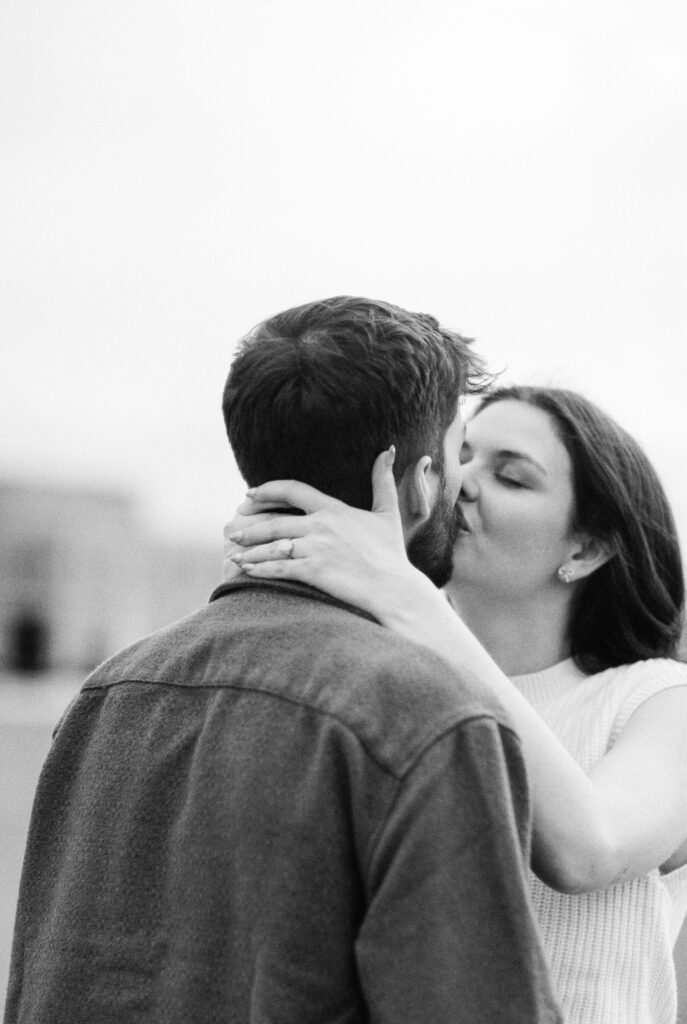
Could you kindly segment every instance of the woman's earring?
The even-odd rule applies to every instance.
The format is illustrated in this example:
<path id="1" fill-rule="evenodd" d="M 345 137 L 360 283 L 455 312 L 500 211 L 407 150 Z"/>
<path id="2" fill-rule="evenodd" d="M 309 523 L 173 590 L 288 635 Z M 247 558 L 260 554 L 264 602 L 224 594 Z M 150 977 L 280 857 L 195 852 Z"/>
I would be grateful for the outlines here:
<path id="1" fill-rule="evenodd" d="M 557 572 L 558 578 L 564 583 L 568 584 L 572 582 L 574 576 L 574 572 L 570 567 L 566 566 L 561 566 Z"/>

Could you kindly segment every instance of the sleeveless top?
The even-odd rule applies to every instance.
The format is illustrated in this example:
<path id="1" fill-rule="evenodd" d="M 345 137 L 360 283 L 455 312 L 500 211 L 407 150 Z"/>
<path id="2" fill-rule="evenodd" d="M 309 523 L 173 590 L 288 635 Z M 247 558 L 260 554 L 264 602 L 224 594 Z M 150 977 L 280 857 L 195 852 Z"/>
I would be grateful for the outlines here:
<path id="1" fill-rule="evenodd" d="M 657 869 L 643 876 L 601 891 L 576 895 L 560 894 L 531 874 L 532 899 L 550 964 L 554 988 L 563 1010 L 566 1024 L 675 1024 L 677 1009 L 676 981 L 672 950 L 687 910 L 687 864 L 663 876 Z M 538 673 L 513 677 L 513 683 L 540 714 L 565 747 L 587 773 L 611 749 L 635 710 L 652 695 L 677 685 L 687 685 L 687 665 L 666 659 L 656 659 L 613 668 L 588 677 L 570 659 Z"/>

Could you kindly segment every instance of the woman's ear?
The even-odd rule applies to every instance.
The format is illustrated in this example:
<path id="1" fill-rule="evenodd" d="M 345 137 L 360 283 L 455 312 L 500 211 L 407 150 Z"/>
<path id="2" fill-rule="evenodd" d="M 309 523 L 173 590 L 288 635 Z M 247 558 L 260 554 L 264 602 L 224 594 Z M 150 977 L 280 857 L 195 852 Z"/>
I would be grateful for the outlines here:
<path id="1" fill-rule="evenodd" d="M 582 532 L 576 536 L 575 544 L 563 567 L 567 570 L 571 582 L 588 577 L 613 557 L 615 552 L 611 544 L 601 539 Z"/>
<path id="2" fill-rule="evenodd" d="M 407 468 L 398 484 L 399 506 L 404 526 L 411 528 L 422 524 L 430 517 L 434 503 L 434 495 L 436 488 L 436 475 L 432 469 L 432 460 L 430 456 L 423 456 L 415 463 Z"/>

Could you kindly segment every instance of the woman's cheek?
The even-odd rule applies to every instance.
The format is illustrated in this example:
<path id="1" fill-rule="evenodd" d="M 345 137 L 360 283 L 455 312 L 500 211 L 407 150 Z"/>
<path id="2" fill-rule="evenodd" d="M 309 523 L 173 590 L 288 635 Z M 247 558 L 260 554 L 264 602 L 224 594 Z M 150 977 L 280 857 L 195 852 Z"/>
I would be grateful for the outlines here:
<path id="1" fill-rule="evenodd" d="M 503 546 L 517 556 L 519 560 L 525 561 L 529 564 L 541 561 L 549 549 L 550 537 L 550 530 L 548 522 L 523 516 L 520 510 L 513 510 L 512 516 L 503 520 L 499 532 Z"/>

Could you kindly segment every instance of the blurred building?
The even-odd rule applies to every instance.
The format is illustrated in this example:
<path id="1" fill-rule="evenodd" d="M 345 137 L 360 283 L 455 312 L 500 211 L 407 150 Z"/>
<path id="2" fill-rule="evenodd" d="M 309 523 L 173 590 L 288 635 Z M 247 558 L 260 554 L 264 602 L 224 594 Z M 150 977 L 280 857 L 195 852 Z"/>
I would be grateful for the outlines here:
<path id="1" fill-rule="evenodd" d="M 124 493 L 99 489 L 71 489 L 52 485 L 0 481 L 0 671 L 27 673 L 50 671 L 84 673 L 114 652 L 142 636 L 192 612 L 205 604 L 221 577 L 221 536 L 216 545 L 171 543 L 152 536 L 139 519 L 133 497 Z M 680 656 L 687 661 L 687 635 Z"/>
<path id="2" fill-rule="evenodd" d="M 107 656 L 145 634 L 204 605 L 221 575 L 221 537 L 216 546 L 170 544 L 150 535 L 138 518 L 132 497 L 115 491 L 65 488 L 46 484 L 0 482 L 0 667 L 17 673 L 49 670 L 86 671 Z"/>

